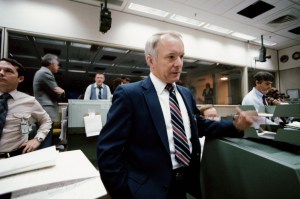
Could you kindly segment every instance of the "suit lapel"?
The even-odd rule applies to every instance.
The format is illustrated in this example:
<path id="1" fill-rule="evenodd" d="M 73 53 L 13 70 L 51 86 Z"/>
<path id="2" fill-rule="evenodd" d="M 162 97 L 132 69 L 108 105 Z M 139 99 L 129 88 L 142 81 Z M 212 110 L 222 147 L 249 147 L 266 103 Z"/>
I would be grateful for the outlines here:
<path id="1" fill-rule="evenodd" d="M 161 139 L 164 146 L 169 153 L 170 153 L 168 139 L 166 129 L 165 122 L 161 108 L 157 94 L 153 84 L 151 81 L 152 80 L 148 77 L 143 83 L 142 86 L 144 89 L 144 94 L 145 100 L 149 109 L 152 120 L 154 123 L 154 125 Z"/>

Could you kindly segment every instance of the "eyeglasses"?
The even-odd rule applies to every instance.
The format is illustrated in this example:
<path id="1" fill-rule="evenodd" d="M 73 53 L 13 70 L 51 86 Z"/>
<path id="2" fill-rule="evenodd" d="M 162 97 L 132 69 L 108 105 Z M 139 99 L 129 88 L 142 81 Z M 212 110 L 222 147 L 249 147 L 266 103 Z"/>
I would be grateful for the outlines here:
<path id="1" fill-rule="evenodd" d="M 212 120 L 219 120 L 220 118 L 218 116 L 214 115 L 205 115 L 204 118 Z"/>

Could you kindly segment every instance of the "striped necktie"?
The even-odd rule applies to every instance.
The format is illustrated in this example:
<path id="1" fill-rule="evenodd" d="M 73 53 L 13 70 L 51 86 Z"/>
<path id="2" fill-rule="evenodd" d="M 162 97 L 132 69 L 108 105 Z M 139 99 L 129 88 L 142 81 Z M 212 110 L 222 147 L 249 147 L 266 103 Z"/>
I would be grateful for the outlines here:
<path id="1" fill-rule="evenodd" d="M 0 96 L 0 141 L 1 139 L 3 130 L 5 123 L 8 110 L 8 105 L 7 103 L 8 99 L 12 96 L 8 93 L 5 93 Z"/>
<path id="2" fill-rule="evenodd" d="M 167 83 L 166 88 L 169 92 L 169 101 L 171 116 L 171 120 L 173 131 L 174 142 L 175 148 L 175 157 L 177 161 L 185 165 L 186 166 L 188 166 L 191 158 L 190 156 L 191 156 L 187 139 L 185 132 L 181 113 L 178 102 L 176 96 L 174 88 L 172 84 L 168 84 Z"/>

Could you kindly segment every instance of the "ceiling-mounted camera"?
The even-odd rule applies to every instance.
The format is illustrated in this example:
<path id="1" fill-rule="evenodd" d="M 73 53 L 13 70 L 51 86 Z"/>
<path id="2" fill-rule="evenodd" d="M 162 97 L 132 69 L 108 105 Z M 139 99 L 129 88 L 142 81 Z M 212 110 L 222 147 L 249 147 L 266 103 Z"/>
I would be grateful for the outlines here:
<path id="1" fill-rule="evenodd" d="M 261 35 L 261 43 L 262 45 L 260 49 L 259 57 L 254 59 L 256 60 L 254 61 L 264 62 L 267 60 L 265 59 L 269 59 L 272 57 L 269 55 L 270 56 L 266 56 L 266 49 L 263 44 L 263 35 Z"/>
<path id="2" fill-rule="evenodd" d="M 110 30 L 112 21 L 111 14 L 112 13 L 108 10 L 107 5 L 107 0 L 105 0 L 105 5 L 103 8 L 103 3 L 101 3 L 100 20 L 100 29 L 99 27 L 100 32 L 105 33 L 109 30 Z"/>

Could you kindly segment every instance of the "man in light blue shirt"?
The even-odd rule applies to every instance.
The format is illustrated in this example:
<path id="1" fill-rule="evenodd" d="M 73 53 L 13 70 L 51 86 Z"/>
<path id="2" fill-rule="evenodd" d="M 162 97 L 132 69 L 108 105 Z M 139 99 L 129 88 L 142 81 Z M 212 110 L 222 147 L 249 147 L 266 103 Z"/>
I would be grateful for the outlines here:
<path id="1" fill-rule="evenodd" d="M 242 105 L 253 105 L 257 111 L 258 111 L 260 107 L 262 107 L 266 105 L 268 105 L 266 101 L 264 103 L 263 96 L 272 88 L 272 84 L 274 80 L 274 76 L 270 73 L 261 71 L 262 72 L 257 72 L 254 76 L 255 83 L 255 87 L 243 98 Z"/>

